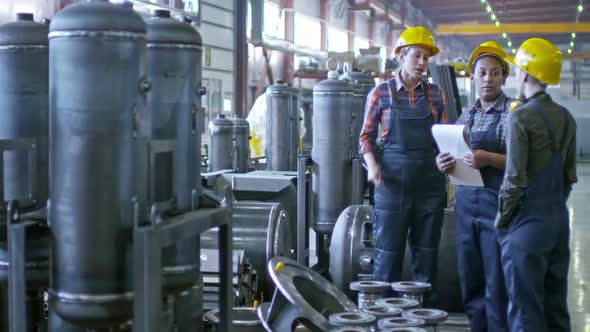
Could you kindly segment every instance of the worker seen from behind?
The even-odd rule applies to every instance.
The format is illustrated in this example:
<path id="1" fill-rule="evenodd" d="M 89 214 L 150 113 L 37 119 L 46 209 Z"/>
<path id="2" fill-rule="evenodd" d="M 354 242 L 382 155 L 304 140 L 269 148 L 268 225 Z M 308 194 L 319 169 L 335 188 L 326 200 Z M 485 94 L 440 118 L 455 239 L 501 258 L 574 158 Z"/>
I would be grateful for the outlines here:
<path id="1" fill-rule="evenodd" d="M 501 259 L 509 297 L 508 316 L 510 332 L 571 331 L 567 303 L 567 278 L 570 255 L 569 248 L 569 220 L 566 201 L 576 180 L 575 144 L 576 123 L 569 111 L 555 102 L 546 91 L 547 86 L 559 84 L 562 56 L 557 47 L 545 39 L 531 37 L 521 45 L 514 58 L 506 58 L 516 66 L 516 85 L 518 96 L 526 101 L 508 114 L 507 149 L 506 170 L 499 196 L 499 211 L 496 223 L 501 250 Z"/>
<path id="2" fill-rule="evenodd" d="M 374 236 L 376 244 L 373 276 L 375 280 L 390 282 L 401 280 L 403 257 L 408 237 L 412 257 L 411 271 L 413 280 L 431 283 L 434 289 L 436 281 L 437 260 L 446 196 L 444 176 L 438 171 L 435 161 L 435 145 L 431 132 L 432 125 L 444 121 L 446 117 L 446 105 L 443 93 L 440 87 L 423 80 L 430 58 L 439 52 L 429 31 L 422 26 L 409 28 L 402 32 L 395 49 L 395 55 L 400 61 L 400 70 L 391 80 L 381 83 L 368 94 L 363 126 L 360 136 L 360 150 L 368 169 L 368 181 L 375 183 L 375 211 Z M 379 143 L 380 157 L 376 153 L 379 124 L 383 128 Z M 434 300 L 433 293 L 425 299 L 426 306 Z"/>
<path id="3" fill-rule="evenodd" d="M 471 331 L 507 331 L 507 295 L 500 258 L 500 250 L 494 225 L 496 214 L 498 209 L 497 198 L 504 174 L 506 154 L 506 120 L 510 107 L 514 100 L 506 97 L 502 90 L 509 73 L 509 64 L 504 59 L 507 55 L 502 46 L 494 41 L 481 43 L 471 54 L 468 65 L 479 98 L 469 110 L 462 113 L 456 123 L 464 125 L 468 133 L 471 152 L 462 157 L 470 167 L 480 170 L 485 187 L 465 186 L 458 186 L 455 195 L 456 238 L 458 270 L 464 308 L 469 318 Z M 446 152 L 441 152 L 437 157 L 437 165 L 444 174 L 450 172 L 455 165 L 455 157 Z"/>

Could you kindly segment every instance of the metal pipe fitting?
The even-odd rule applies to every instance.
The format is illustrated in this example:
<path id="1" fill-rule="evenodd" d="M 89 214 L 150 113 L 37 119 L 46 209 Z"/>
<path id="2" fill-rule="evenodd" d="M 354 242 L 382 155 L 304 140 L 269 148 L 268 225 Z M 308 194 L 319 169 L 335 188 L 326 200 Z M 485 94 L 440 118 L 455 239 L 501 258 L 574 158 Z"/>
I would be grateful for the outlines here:
<path id="1" fill-rule="evenodd" d="M 402 298 L 396 297 L 390 297 L 388 298 L 384 298 L 380 299 L 375 302 L 376 305 L 388 305 L 398 307 L 402 309 L 402 310 L 406 310 L 418 308 L 420 307 L 420 303 L 418 301 L 411 299 Z"/>
<path id="2" fill-rule="evenodd" d="M 367 313 L 347 311 L 347 312 L 334 313 L 329 316 L 329 323 L 334 326 L 337 327 L 353 326 L 358 327 L 374 327 L 377 321 L 376 317 Z"/>
<path id="3" fill-rule="evenodd" d="M 400 297 L 408 299 L 413 299 L 419 302 L 421 308 L 423 301 L 423 294 L 431 290 L 431 285 L 430 283 L 410 281 L 403 281 L 401 282 L 395 282 L 391 284 L 392 289 L 398 293 L 399 293 Z"/>
<path id="4" fill-rule="evenodd" d="M 358 297 L 358 308 L 363 311 L 365 308 L 375 304 L 375 300 L 376 301 L 383 298 L 384 293 L 390 288 L 390 284 L 386 282 L 376 281 L 359 281 L 350 283 L 350 289 L 359 292 Z"/>
<path id="5" fill-rule="evenodd" d="M 390 328 L 378 330 L 381 332 L 428 332 L 424 329 L 419 327 L 400 327 L 396 328 Z"/>
<path id="6" fill-rule="evenodd" d="M 413 309 L 403 312 L 402 316 L 406 318 L 417 319 L 421 319 L 425 321 L 425 325 L 433 328 L 433 331 L 436 332 L 438 324 L 444 321 L 448 318 L 448 313 L 444 311 L 436 309 L 431 309 L 419 308 L 417 309 Z"/>
<path id="7" fill-rule="evenodd" d="M 345 327 L 340 327 L 329 330 L 329 332 L 367 332 L 368 330 L 362 327 L 347 326 Z"/>
<path id="8" fill-rule="evenodd" d="M 393 317 L 400 317 L 403 311 L 402 308 L 390 305 L 379 305 L 375 304 L 367 307 L 362 311 L 376 317 L 378 320 Z"/>
<path id="9" fill-rule="evenodd" d="M 423 319 L 416 318 L 402 317 L 394 317 L 390 318 L 383 319 L 378 321 L 378 329 L 393 328 L 397 328 L 420 327 L 424 327 L 426 323 Z"/>

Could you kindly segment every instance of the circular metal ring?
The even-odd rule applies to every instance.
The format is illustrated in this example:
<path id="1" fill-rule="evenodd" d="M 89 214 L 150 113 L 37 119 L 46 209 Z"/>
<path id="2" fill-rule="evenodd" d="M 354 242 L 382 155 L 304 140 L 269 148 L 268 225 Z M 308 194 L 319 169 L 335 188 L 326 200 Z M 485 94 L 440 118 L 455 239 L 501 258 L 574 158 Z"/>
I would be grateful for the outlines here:
<path id="1" fill-rule="evenodd" d="M 394 317 L 392 318 L 388 318 L 380 320 L 378 324 L 379 329 L 388 328 L 392 328 L 399 327 L 397 328 L 406 327 L 422 327 L 426 325 L 425 321 L 423 319 L 404 317 Z"/>
<path id="2" fill-rule="evenodd" d="M 391 298 L 386 298 L 380 299 L 375 302 L 376 305 L 389 305 L 398 307 L 404 310 L 407 310 L 417 308 L 420 306 L 419 302 L 415 300 L 411 299 L 402 298 L 394 297 L 389 297 Z"/>
<path id="3" fill-rule="evenodd" d="M 357 327 L 348 326 L 344 327 L 340 327 L 329 330 L 329 332 L 368 332 L 368 330 L 362 327 Z"/>
<path id="4" fill-rule="evenodd" d="M 378 331 L 383 332 L 428 332 L 424 329 L 419 327 L 399 327 L 397 328 L 393 328 L 381 329 Z"/>
<path id="5" fill-rule="evenodd" d="M 350 284 L 350 289 L 356 291 L 364 293 L 382 293 L 388 290 L 390 286 L 390 284 L 386 282 L 378 281 L 355 281 Z"/>
<path id="6" fill-rule="evenodd" d="M 430 290 L 432 288 L 430 283 L 422 282 L 406 281 L 397 282 L 391 283 L 391 286 L 394 291 L 405 293 L 423 293 Z"/>
<path id="7" fill-rule="evenodd" d="M 402 314 L 403 310 L 402 308 L 391 305 L 371 305 L 371 306 L 364 308 L 363 311 L 376 317 L 378 320 L 391 317 L 398 317 Z"/>
<path id="8" fill-rule="evenodd" d="M 402 316 L 408 318 L 423 319 L 426 323 L 426 325 L 432 325 L 437 324 L 444 321 L 448 318 L 448 313 L 444 311 L 436 309 L 429 309 L 420 308 L 416 309 L 412 309 L 404 312 L 403 311 Z"/>
<path id="9" fill-rule="evenodd" d="M 347 312 L 342 312 L 329 315 L 329 323 L 334 326 L 341 327 L 348 326 L 352 326 L 369 327 L 374 325 L 376 321 L 376 317 L 367 313 L 359 312 Z"/>

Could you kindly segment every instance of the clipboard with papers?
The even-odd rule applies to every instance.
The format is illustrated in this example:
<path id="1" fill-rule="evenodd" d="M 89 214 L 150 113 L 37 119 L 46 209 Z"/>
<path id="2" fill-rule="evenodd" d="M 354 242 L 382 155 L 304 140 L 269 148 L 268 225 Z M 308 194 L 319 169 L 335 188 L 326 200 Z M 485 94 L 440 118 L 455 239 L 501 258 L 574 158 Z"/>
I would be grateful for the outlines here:
<path id="1" fill-rule="evenodd" d="M 464 154 L 471 151 L 463 135 L 465 125 L 447 125 L 437 124 L 432 127 L 432 134 L 441 152 L 448 152 L 455 158 L 455 166 L 448 174 L 451 183 L 458 185 L 465 185 L 483 187 L 484 185 L 480 171 L 469 166 L 466 163 L 462 158 Z"/>

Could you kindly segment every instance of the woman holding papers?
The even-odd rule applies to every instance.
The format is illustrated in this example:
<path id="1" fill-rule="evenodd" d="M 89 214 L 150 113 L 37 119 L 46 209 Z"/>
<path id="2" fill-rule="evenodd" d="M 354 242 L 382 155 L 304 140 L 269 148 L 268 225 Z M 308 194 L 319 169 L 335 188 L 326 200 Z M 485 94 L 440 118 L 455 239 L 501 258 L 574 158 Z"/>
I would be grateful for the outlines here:
<path id="1" fill-rule="evenodd" d="M 373 276 L 375 280 L 391 282 L 401 280 L 402 265 L 408 231 L 412 258 L 412 276 L 414 280 L 431 283 L 435 290 L 438 249 L 446 199 L 444 176 L 437 170 L 435 146 L 431 131 L 432 124 L 443 122 L 446 117 L 446 106 L 442 90 L 437 86 L 422 80 L 430 58 L 439 51 L 430 32 L 422 26 L 407 28 L 400 36 L 394 53 L 400 62 L 401 69 L 393 79 L 382 83 L 368 94 L 363 127 L 360 137 L 360 149 L 368 169 L 368 180 L 375 184 L 375 215 L 374 234 L 376 245 Z M 380 140 L 381 158 L 374 157 L 379 125 L 383 128 Z M 433 292 L 425 300 L 427 306 L 434 300 Z"/>
<path id="2" fill-rule="evenodd" d="M 467 165 L 480 170 L 484 183 L 484 187 L 466 186 L 458 186 L 455 196 L 455 204 L 458 269 L 464 306 L 469 318 L 472 331 L 507 331 L 507 297 L 494 221 L 498 206 L 497 199 L 504 172 L 506 156 L 506 120 L 510 106 L 514 100 L 506 97 L 502 90 L 509 71 L 509 65 L 504 59 L 506 54 L 502 46 L 491 40 L 478 46 L 473 52 L 469 61 L 469 67 L 479 98 L 470 110 L 462 113 L 456 124 L 464 124 L 468 130 L 469 143 L 472 151 L 462 156 L 453 156 L 443 151 L 437 157 L 437 165 L 443 173 L 452 172 L 457 157 L 462 158 Z"/>

